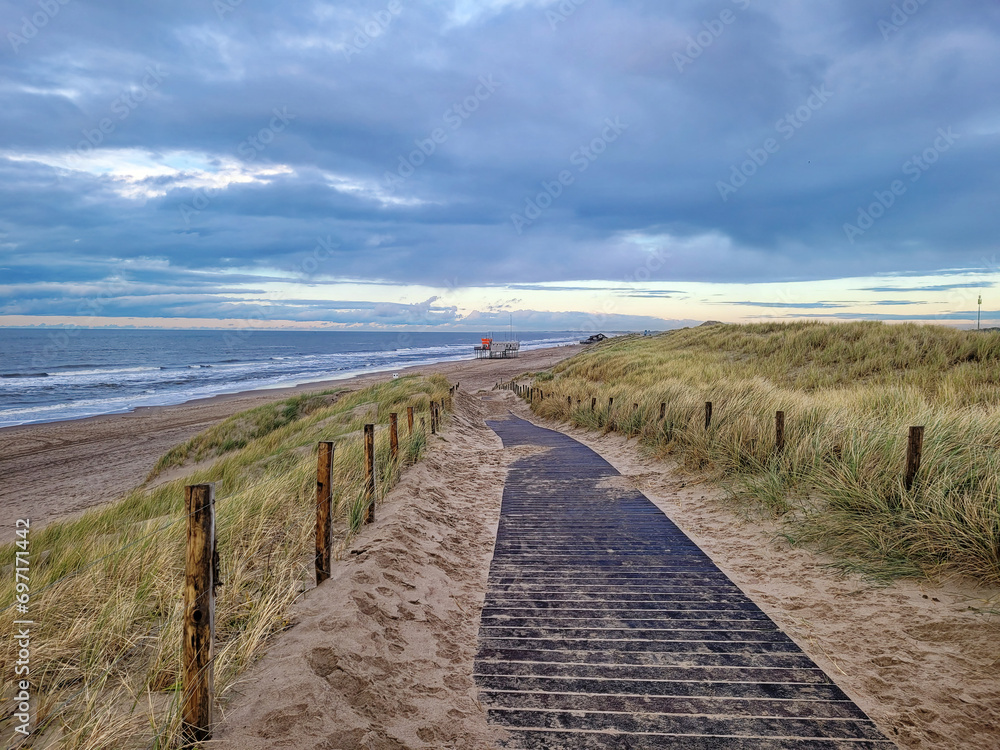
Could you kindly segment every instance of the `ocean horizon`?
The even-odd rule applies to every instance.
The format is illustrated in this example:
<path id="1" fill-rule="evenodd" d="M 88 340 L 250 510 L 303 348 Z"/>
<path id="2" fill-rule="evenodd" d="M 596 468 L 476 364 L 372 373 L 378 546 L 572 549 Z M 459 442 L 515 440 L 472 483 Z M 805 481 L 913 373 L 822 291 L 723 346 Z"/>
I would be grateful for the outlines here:
<path id="1" fill-rule="evenodd" d="M 0 328 L 0 427 L 70 420 L 132 411 L 140 407 L 175 405 L 202 398 L 247 391 L 294 386 L 419 365 L 473 358 L 473 347 L 479 344 L 482 334 L 455 332 L 286 331 L 235 330 Z M 581 332 L 520 332 L 521 350 L 528 350 L 578 343 Z"/>

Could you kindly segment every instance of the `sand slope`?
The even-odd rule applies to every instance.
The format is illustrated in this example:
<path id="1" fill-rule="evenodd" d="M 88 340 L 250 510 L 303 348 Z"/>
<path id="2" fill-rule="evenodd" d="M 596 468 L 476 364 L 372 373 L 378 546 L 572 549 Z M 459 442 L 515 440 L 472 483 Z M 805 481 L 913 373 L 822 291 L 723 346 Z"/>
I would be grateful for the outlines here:
<path id="1" fill-rule="evenodd" d="M 482 422 L 487 408 L 461 392 L 455 400 L 460 414 L 452 419 L 443 435 L 432 439 L 430 457 L 408 471 L 378 511 L 376 523 L 362 531 L 353 541 L 345 559 L 335 563 L 333 577 L 308 593 L 292 614 L 297 624 L 277 639 L 275 645 L 231 695 L 231 706 L 216 734 L 219 746 L 253 750 L 269 748 L 398 750 L 402 748 L 485 748 L 494 746 L 494 735 L 477 700 L 472 674 L 480 616 L 499 515 L 505 466 L 501 442 Z"/>

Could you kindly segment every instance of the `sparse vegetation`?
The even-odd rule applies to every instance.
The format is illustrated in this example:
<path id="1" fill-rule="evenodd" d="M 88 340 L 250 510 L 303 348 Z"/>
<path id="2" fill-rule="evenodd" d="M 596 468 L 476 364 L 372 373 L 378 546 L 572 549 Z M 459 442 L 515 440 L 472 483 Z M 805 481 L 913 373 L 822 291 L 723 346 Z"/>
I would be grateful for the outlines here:
<path id="1" fill-rule="evenodd" d="M 784 519 L 787 538 L 833 552 L 843 565 L 876 576 L 920 575 L 934 569 L 948 569 L 996 584 L 1000 575 L 1000 334 L 956 331 L 941 327 L 864 322 L 845 324 L 810 323 L 706 326 L 654 336 L 614 338 L 555 367 L 553 381 L 538 384 L 560 397 L 534 401 L 532 408 L 546 416 L 569 420 L 580 426 L 634 436 L 655 455 L 676 457 L 686 469 L 702 473 L 723 485 L 734 500 Z M 926 425 L 922 467 L 914 487 L 907 492 L 902 478 L 907 432 L 909 425 Z M 786 411 L 786 451 L 775 454 L 775 411 Z M 712 427 L 704 430 L 704 402 L 714 402 Z M 660 403 L 667 403 L 665 419 L 660 420 Z M 591 411 L 591 397 L 598 397 L 597 408 Z"/>
<path id="2" fill-rule="evenodd" d="M 191 474 L 153 487 L 139 487 L 118 502 L 32 532 L 31 618 L 40 624 L 32 650 L 31 678 L 38 701 L 33 726 L 45 727 L 34 739 L 34 748 L 175 748 L 179 729 L 181 607 L 185 535 L 182 488 L 188 483 L 215 482 L 222 586 L 217 597 L 216 694 L 223 697 L 272 636 L 288 626 L 288 608 L 312 580 L 315 504 L 316 442 L 335 439 L 335 534 L 342 550 L 359 523 L 363 494 L 362 429 L 365 422 L 377 422 L 376 453 L 378 500 L 398 479 L 400 468 L 419 459 L 427 442 L 417 427 L 408 438 L 405 415 L 408 405 L 425 414 L 430 400 L 442 400 L 449 387 L 443 376 L 400 378 L 353 393 L 303 396 L 244 412 L 212 428 L 165 455 L 149 478 L 153 481 L 165 471 L 212 458 L 216 460 Z M 15 641 L 7 638 L 0 651 L 3 685 L 14 686 Z M 387 427 L 389 412 L 400 413 L 400 462 L 390 462 Z M 0 601 L 13 602 L 13 574 L 0 580 Z M 0 628 L 11 633 L 14 609 L 0 612 Z M 11 545 L 0 551 L 4 560 L 14 559 Z"/>

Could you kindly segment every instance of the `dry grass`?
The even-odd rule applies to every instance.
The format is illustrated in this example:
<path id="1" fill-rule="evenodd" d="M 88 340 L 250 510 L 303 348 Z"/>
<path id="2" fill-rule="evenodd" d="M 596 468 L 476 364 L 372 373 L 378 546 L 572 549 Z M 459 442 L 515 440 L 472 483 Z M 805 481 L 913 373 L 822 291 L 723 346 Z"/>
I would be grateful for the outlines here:
<path id="1" fill-rule="evenodd" d="M 832 551 L 844 564 L 876 576 L 919 575 L 944 568 L 995 584 L 1000 577 L 1000 334 L 958 331 L 940 327 L 863 322 L 846 324 L 805 323 L 699 327 L 656 336 L 615 338 L 556 366 L 553 380 L 535 382 L 542 389 L 559 395 L 532 404 L 537 412 L 594 429 L 613 430 L 637 437 L 655 455 L 676 457 L 686 469 L 704 473 L 727 488 L 732 498 L 785 519 L 788 539 Z M 910 425 L 926 426 L 922 467 L 915 486 L 908 491 L 902 482 L 907 432 Z M 786 450 L 775 454 L 775 411 L 786 411 Z M 712 427 L 704 430 L 704 402 L 713 401 Z M 661 402 L 667 404 L 665 420 L 659 420 Z M 598 398 L 598 409 L 591 411 L 591 396 Z"/>
<path id="2" fill-rule="evenodd" d="M 364 497 L 361 432 L 365 423 L 377 422 L 376 453 L 378 500 L 396 483 L 401 468 L 419 459 L 427 442 L 417 426 L 409 438 L 405 419 L 406 405 L 426 414 L 430 400 L 442 400 L 449 387 L 443 376 L 402 378 L 346 395 L 334 392 L 294 398 L 239 414 L 166 454 L 149 479 L 165 470 L 214 457 L 212 466 L 151 489 L 138 488 L 116 503 L 89 512 L 78 520 L 51 525 L 31 534 L 31 618 L 35 623 L 31 662 L 34 705 L 32 748 L 164 748 L 177 746 L 180 679 L 180 622 L 185 540 L 183 485 L 216 482 L 218 540 L 222 583 L 216 603 L 216 693 L 221 699 L 274 635 L 288 626 L 287 608 L 311 584 L 314 539 L 316 442 L 335 439 L 335 535 L 341 551 L 358 525 Z M 390 412 L 400 413 L 400 461 L 390 462 L 387 426 Z M 15 649 L 11 638 L 0 649 L 0 671 L 6 686 L 13 686 Z M 0 580 L 0 602 L 13 602 L 13 574 Z M 10 633 L 16 615 L 12 608 L 0 613 L 0 629 Z M 5 739 L 11 737 L 12 721 L 8 713 L 0 727 Z M 12 544 L 0 551 L 3 560 L 13 559 Z M 5 686 L 4 701 L 13 696 Z"/>

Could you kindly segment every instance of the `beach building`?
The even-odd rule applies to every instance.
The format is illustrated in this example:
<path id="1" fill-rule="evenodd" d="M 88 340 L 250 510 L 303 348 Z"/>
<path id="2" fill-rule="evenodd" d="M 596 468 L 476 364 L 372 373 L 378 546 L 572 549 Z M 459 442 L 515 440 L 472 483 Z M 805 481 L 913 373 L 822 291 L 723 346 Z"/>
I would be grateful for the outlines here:
<path id="1" fill-rule="evenodd" d="M 476 359 L 504 359 L 515 358 L 519 356 L 520 343 L 518 340 L 496 341 L 491 338 L 484 337 L 481 341 L 481 345 L 474 348 Z"/>

